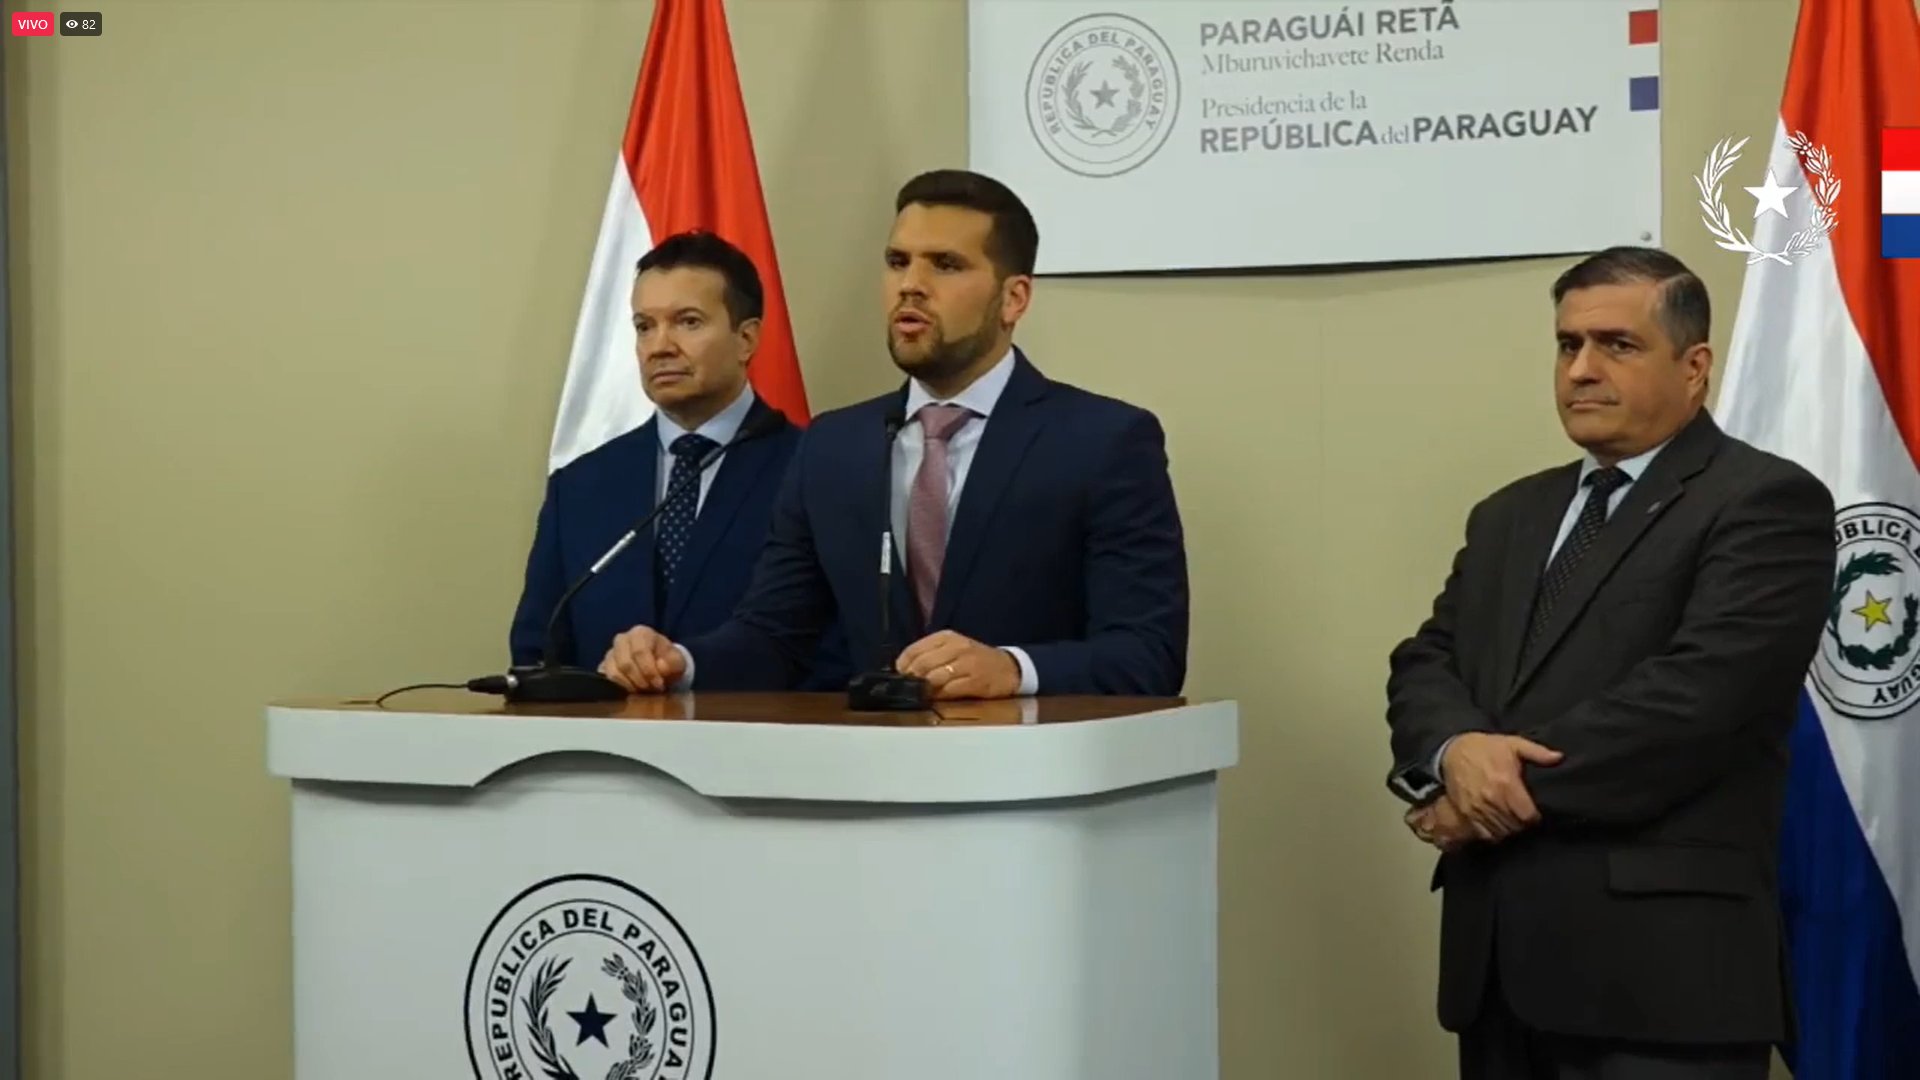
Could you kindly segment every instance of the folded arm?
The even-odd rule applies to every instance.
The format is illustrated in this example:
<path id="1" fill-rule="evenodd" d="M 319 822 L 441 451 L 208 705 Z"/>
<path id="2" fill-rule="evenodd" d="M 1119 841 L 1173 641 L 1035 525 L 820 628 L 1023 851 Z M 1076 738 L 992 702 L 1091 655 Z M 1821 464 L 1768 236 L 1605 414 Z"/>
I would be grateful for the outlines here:
<path id="1" fill-rule="evenodd" d="M 1084 639 L 1038 643 L 992 643 L 1017 648 L 1029 661 L 1039 694 L 1177 695 L 1184 684 L 1189 630 L 1189 587 L 1183 530 L 1170 477 L 1163 428 L 1150 413 L 1141 412 L 1119 437 L 1109 457 L 1101 464 L 1086 499 L 1087 524 L 1085 574 L 1088 615 Z"/>
<path id="2" fill-rule="evenodd" d="M 1484 503 L 1469 514 L 1464 545 L 1456 553 L 1448 577 L 1435 600 L 1430 614 L 1414 634 L 1391 651 L 1389 664 L 1387 721 L 1390 727 L 1393 762 L 1390 778 L 1417 769 L 1434 770 L 1441 749 L 1450 738 L 1467 732 L 1492 730 L 1493 725 L 1462 679 L 1456 653 L 1457 618 L 1468 550 L 1485 541 Z"/>
<path id="3" fill-rule="evenodd" d="M 1676 632 L 1663 650 L 1635 666 L 1615 687 L 1524 733 L 1565 754 L 1556 766 L 1527 769 L 1526 784 L 1549 821 L 1633 824 L 1654 820 L 1715 781 L 1755 749 L 1749 741 L 1778 735 L 1755 726 L 1780 720 L 1778 705 L 1801 685 L 1828 613 L 1835 571 L 1834 508 L 1830 494 L 1819 481 L 1799 472 L 1758 488 L 1728 509 L 1706 538 L 1693 589 Z"/>

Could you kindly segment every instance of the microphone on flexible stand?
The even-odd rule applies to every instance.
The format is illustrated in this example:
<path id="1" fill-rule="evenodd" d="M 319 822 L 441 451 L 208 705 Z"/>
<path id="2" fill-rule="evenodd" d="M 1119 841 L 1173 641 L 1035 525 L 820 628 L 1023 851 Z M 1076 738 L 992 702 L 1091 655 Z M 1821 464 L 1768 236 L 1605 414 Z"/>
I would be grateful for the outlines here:
<path id="1" fill-rule="evenodd" d="M 643 516 L 572 584 L 554 607 L 547 624 L 542 659 L 538 664 L 512 666 L 507 673 L 472 679 L 465 686 L 469 691 L 503 695 L 509 702 L 574 703 L 624 700 L 629 692 L 597 671 L 562 664 L 563 644 L 572 636 L 566 631 L 565 617 L 575 596 L 642 533 L 668 505 L 688 489 L 698 485 L 704 472 L 730 449 L 779 430 L 785 423 L 782 413 L 770 408 L 751 417 L 728 443 L 713 448 L 699 460 L 698 467 L 675 486 L 667 490 L 653 508 Z"/>
<path id="2" fill-rule="evenodd" d="M 879 587 L 880 601 L 880 663 L 877 668 L 855 676 L 848 685 L 848 709 L 858 711 L 921 711 L 931 708 L 931 688 L 926 679 L 898 672 L 893 663 L 899 652 L 891 640 L 890 622 L 893 545 L 889 512 L 883 519 L 880 549 Z M 904 397 L 895 403 L 886 418 L 886 448 L 883 489 L 890 505 L 892 486 L 892 448 L 904 422 Z"/>

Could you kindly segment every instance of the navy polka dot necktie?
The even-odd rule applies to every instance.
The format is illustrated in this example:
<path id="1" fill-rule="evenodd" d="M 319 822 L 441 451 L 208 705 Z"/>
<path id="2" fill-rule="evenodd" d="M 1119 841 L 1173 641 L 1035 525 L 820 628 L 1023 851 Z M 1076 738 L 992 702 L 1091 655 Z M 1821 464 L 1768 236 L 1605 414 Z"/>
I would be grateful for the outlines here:
<path id="1" fill-rule="evenodd" d="M 720 444 L 699 434 L 680 435 L 671 445 L 670 452 L 674 458 L 665 490 L 667 502 L 660 514 L 657 525 L 657 568 L 663 591 L 674 585 L 697 514 L 701 486 L 694 478 L 699 471 L 701 459 Z"/>

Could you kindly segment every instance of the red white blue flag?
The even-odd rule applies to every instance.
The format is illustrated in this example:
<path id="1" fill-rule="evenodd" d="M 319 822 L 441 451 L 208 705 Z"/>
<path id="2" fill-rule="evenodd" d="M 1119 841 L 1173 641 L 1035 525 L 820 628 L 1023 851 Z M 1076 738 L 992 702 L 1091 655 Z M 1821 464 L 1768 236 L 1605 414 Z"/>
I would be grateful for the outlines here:
<path id="1" fill-rule="evenodd" d="M 1882 133 L 1880 167 L 1881 252 L 1885 258 L 1920 259 L 1920 127 L 1886 128 Z M 1920 79 L 1920 72 L 1914 72 L 1912 77 Z"/>
<path id="2" fill-rule="evenodd" d="M 809 410 L 735 64 L 722 0 L 657 0 L 627 124 L 618 152 L 576 329 L 549 455 L 551 471 L 646 422 L 654 410 L 642 391 L 630 304 L 637 260 L 665 236 L 695 228 L 713 231 L 743 250 L 754 262 L 762 280 L 765 306 L 760 343 L 748 371 L 757 396 L 801 426 L 809 421 Z"/>
<path id="3" fill-rule="evenodd" d="M 1920 191 L 1902 176 L 1920 164 L 1907 158 L 1907 137 L 1885 131 L 1920 128 L 1920 20 L 1912 0 L 1803 0 L 1769 166 L 1784 186 L 1836 192 L 1832 232 L 1797 259 L 1755 258 L 1747 271 L 1716 413 L 1728 432 L 1799 462 L 1825 480 L 1837 502 L 1838 564 L 1826 630 L 1807 682 L 1792 745 L 1781 858 L 1781 897 L 1801 1037 L 1785 1053 L 1799 1080 L 1891 1080 L 1920 1077 L 1920 666 L 1920 262 L 1892 257 L 1916 236 L 1886 212 Z M 1798 226 L 1782 214 L 1761 215 L 1752 246 L 1771 253 L 1791 249 Z"/>

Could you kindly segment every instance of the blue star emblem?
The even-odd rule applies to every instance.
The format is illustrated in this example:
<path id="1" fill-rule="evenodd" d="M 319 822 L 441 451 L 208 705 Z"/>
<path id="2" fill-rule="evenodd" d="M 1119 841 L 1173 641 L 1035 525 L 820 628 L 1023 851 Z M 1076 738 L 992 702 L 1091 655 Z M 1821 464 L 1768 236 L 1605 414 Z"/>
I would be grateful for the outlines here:
<path id="1" fill-rule="evenodd" d="M 584 1043 L 589 1038 L 597 1039 L 604 1047 L 609 1045 L 605 1031 L 607 1025 L 616 1015 L 598 1011 L 594 997 L 590 994 L 585 1010 L 567 1013 L 578 1025 L 579 1033 L 576 1046 Z"/>

